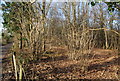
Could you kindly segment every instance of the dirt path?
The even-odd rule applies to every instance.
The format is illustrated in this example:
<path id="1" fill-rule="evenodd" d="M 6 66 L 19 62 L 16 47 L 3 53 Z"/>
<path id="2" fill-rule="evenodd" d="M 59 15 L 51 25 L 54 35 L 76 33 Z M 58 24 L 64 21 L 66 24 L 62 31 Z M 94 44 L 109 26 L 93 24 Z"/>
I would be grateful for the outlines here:
<path id="1" fill-rule="evenodd" d="M 12 43 L 8 43 L 10 44 L 4 45 L 5 46 L 0 45 L 0 53 L 1 51 L 0 56 L 0 62 L 1 64 L 3 57 L 4 59 L 5 54 L 8 53 L 9 49 L 12 47 Z"/>
<path id="2" fill-rule="evenodd" d="M 8 53 L 10 48 L 12 47 L 12 43 L 9 43 L 9 44 L 2 46 L 0 43 L 0 80 L 2 80 L 2 76 L 4 75 L 2 75 L 4 63 L 2 63 L 6 60 L 5 55 L 7 55 L 7 53 Z"/>

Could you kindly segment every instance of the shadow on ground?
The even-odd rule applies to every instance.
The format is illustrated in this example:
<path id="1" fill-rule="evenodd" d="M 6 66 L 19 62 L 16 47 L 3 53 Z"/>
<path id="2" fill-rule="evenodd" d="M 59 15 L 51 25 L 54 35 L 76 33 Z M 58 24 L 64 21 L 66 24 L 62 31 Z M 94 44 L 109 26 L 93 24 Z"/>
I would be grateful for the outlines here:
<path id="1" fill-rule="evenodd" d="M 95 69 L 99 71 L 106 70 L 107 70 L 107 68 L 113 65 L 117 65 L 120 66 L 120 57 L 116 58 L 115 58 L 111 60 L 108 62 L 104 62 L 100 64 L 93 64 L 89 66 L 88 67 L 88 71 L 93 70 Z"/>

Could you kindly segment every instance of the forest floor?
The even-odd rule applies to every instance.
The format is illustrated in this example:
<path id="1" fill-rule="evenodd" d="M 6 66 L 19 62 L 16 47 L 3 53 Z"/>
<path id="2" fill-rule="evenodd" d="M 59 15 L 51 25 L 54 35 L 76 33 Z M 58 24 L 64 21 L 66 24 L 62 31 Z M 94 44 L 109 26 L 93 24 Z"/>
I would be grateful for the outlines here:
<path id="1" fill-rule="evenodd" d="M 42 59 L 41 60 L 33 61 L 29 62 L 28 64 L 24 64 L 24 68 L 25 72 L 24 76 L 25 78 L 34 79 L 38 79 L 39 81 L 50 80 L 50 79 L 55 80 L 78 80 L 80 79 L 84 81 L 120 81 L 120 56 L 117 52 L 113 50 L 101 49 L 96 48 L 92 50 L 92 51 L 89 55 L 89 59 L 87 60 L 88 66 L 86 71 L 82 71 L 81 66 L 81 61 L 79 60 L 69 60 L 67 55 L 65 54 L 46 54 L 46 56 L 42 57 Z M 7 79 L 15 79 L 14 74 L 14 70 L 12 60 L 12 55 L 8 52 L 3 56 L 2 61 L 2 76 L 3 81 Z M 9 46 L 8 44 L 7 46 Z M 59 50 L 58 48 L 57 50 Z"/>

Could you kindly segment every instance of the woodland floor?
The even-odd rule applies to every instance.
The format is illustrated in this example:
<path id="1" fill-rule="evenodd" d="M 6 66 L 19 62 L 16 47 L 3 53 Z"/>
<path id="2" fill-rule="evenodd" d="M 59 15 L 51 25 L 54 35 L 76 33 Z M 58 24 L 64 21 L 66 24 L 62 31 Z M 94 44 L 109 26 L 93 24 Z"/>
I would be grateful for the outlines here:
<path id="1" fill-rule="evenodd" d="M 95 48 L 89 55 L 88 65 L 88 69 L 87 70 L 83 72 L 80 65 L 81 63 L 81 61 L 79 60 L 68 60 L 68 59 L 67 55 L 63 54 L 57 54 L 50 55 L 53 57 L 48 57 L 50 58 L 44 56 L 41 60 L 34 61 L 34 62 L 32 61 L 25 65 L 24 66 L 25 73 L 25 77 L 31 79 L 35 79 L 39 81 L 50 80 L 50 79 L 55 80 L 69 80 L 67 81 L 73 80 L 77 80 L 79 81 L 81 78 L 81 81 L 120 81 L 120 53 L 119 55 L 116 51 L 110 50 L 101 49 Z M 15 79 L 14 75 L 14 71 L 13 64 L 11 60 L 12 55 L 11 55 L 8 50 L 7 52 L 4 56 L 3 54 L 2 63 L 2 77 L 3 81 L 6 81 L 6 79 Z M 7 47 L 6 51 L 8 49 Z M 5 49 L 4 47 L 3 50 Z M 9 46 L 8 44 L 7 46 Z"/>

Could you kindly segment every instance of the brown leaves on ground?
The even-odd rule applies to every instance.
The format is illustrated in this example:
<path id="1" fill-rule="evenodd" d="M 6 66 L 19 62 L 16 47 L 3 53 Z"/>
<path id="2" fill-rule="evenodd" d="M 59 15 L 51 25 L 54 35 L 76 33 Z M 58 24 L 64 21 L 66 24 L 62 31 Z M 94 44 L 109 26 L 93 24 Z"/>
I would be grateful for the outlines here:
<path id="1" fill-rule="evenodd" d="M 51 57 L 50 59 L 50 56 L 36 62 L 32 62 L 24 65 L 25 73 L 26 77 L 30 79 L 40 79 L 45 80 L 52 79 L 56 80 L 65 79 L 115 79 L 119 81 L 118 79 L 120 74 L 119 71 L 120 66 L 119 64 L 120 60 L 120 56 L 118 56 L 117 52 L 112 50 L 100 49 L 95 49 L 88 55 L 90 56 L 87 62 L 88 62 L 88 66 L 86 70 L 87 71 L 83 71 L 83 69 L 84 67 L 80 65 L 82 64 L 80 60 L 68 60 L 67 56 L 64 54 L 54 56 L 56 57 Z M 3 78 L 8 76 L 8 79 L 14 78 L 14 73 L 13 68 L 11 71 L 13 75 L 9 75 L 9 77 L 4 71 Z M 9 64 L 9 65 L 5 67 L 8 67 L 13 66 Z M 10 70 L 11 69 L 7 68 L 6 71 Z"/>

